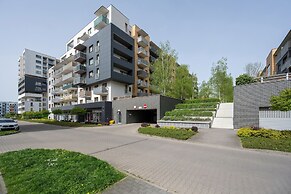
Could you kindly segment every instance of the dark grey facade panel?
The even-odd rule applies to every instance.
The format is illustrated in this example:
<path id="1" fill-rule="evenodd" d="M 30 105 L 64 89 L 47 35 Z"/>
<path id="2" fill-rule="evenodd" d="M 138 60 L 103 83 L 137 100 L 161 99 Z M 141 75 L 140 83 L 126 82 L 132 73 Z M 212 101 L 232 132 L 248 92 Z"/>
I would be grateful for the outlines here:
<path id="1" fill-rule="evenodd" d="M 285 81 L 281 81 L 265 83 L 257 83 L 239 86 L 234 86 L 234 128 L 236 129 L 247 126 L 259 126 L 259 108 L 264 107 L 270 107 L 270 100 L 271 96 L 277 95 L 283 90 L 287 88 L 291 88 L 291 80 L 287 80 Z"/>
<path id="2" fill-rule="evenodd" d="M 19 86 L 24 88 L 25 89 L 20 89 L 19 87 L 19 94 L 26 93 L 37 93 L 41 94 L 42 93 L 47 92 L 47 79 L 42 77 L 33 76 L 27 75 L 25 75 L 24 81 L 24 85 L 23 83 Z"/>
<path id="3" fill-rule="evenodd" d="M 132 75 L 128 75 L 115 72 L 112 72 L 112 80 L 115 81 L 124 83 L 129 84 L 133 84 L 134 82 L 134 76 Z"/>
<path id="4" fill-rule="evenodd" d="M 175 109 L 175 106 L 180 103 L 182 103 L 182 100 L 169 97 L 163 96 L 161 94 L 160 99 L 161 97 L 160 102 L 160 119 L 166 115 L 164 114 L 168 111 L 172 111 L 171 110 Z"/>

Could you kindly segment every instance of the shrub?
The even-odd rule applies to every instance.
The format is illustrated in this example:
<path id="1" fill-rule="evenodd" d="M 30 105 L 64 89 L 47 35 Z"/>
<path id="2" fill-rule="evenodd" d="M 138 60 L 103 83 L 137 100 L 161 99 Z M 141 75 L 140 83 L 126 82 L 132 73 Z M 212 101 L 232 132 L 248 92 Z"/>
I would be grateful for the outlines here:
<path id="1" fill-rule="evenodd" d="M 176 109 L 187 109 L 202 108 L 216 108 L 217 106 L 217 102 L 210 102 L 206 103 L 194 103 L 190 104 L 192 103 L 178 104 L 176 105 Z"/>
<path id="2" fill-rule="evenodd" d="M 161 119 L 163 120 L 178 121 L 211 121 L 211 119 L 209 118 L 191 117 L 179 116 L 165 116 Z"/>
<path id="3" fill-rule="evenodd" d="M 290 111 L 291 109 L 291 89 L 286 89 L 282 91 L 281 91 L 279 95 L 280 96 L 272 96 L 270 101 L 272 109 L 274 110 L 285 111 Z"/>
<path id="4" fill-rule="evenodd" d="M 247 74 L 244 74 L 240 75 L 240 76 L 236 78 L 236 85 L 243 85 L 253 83 L 255 82 L 255 79 Z"/>
<path id="5" fill-rule="evenodd" d="M 192 126 L 191 130 L 194 132 L 198 132 L 198 127 L 194 126 Z"/>
<path id="6" fill-rule="evenodd" d="M 264 138 L 277 139 L 286 138 L 286 135 L 280 131 L 275 130 L 265 129 L 254 130 L 250 128 L 242 128 L 238 130 L 237 135 L 240 137 L 260 137 Z"/>
<path id="7" fill-rule="evenodd" d="M 186 109 L 176 109 L 172 111 L 170 111 L 165 113 L 165 116 L 204 116 L 209 117 L 213 116 L 213 113 L 209 111 L 198 111 Z"/>
<path id="8" fill-rule="evenodd" d="M 141 127 L 149 127 L 151 125 L 147 123 L 143 123 L 142 122 Z"/>
<path id="9" fill-rule="evenodd" d="M 157 124 L 156 123 L 155 128 L 159 128 L 161 127 Z"/>
<path id="10" fill-rule="evenodd" d="M 216 98 L 207 98 L 203 99 L 193 99 L 185 100 L 185 103 L 191 104 L 192 103 L 201 103 L 216 102 L 216 103 L 220 102 L 220 100 Z"/>

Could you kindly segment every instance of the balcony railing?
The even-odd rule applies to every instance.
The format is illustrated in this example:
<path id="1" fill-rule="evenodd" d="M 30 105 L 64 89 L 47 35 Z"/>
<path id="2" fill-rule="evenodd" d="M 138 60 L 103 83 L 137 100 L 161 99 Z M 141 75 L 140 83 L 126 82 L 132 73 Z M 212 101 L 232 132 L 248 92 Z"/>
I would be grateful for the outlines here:
<path id="1" fill-rule="evenodd" d="M 69 73 L 62 76 L 62 81 L 65 82 L 73 81 L 73 73 Z"/>
<path id="2" fill-rule="evenodd" d="M 91 98 L 92 94 L 92 92 L 90 91 L 80 91 L 79 96 L 79 97 L 84 98 Z"/>
<path id="3" fill-rule="evenodd" d="M 139 69 L 137 72 L 137 74 L 139 78 L 143 78 L 143 79 L 148 77 L 148 73 L 146 71 Z"/>
<path id="4" fill-rule="evenodd" d="M 75 61 L 84 64 L 82 63 L 86 62 L 86 54 L 82 52 L 77 52 L 74 58 Z"/>
<path id="5" fill-rule="evenodd" d="M 58 103 L 62 101 L 62 98 L 60 97 L 56 97 L 51 101 L 54 103 Z"/>
<path id="6" fill-rule="evenodd" d="M 76 89 L 75 85 L 74 87 L 73 84 L 69 83 L 71 84 L 67 84 L 63 85 L 63 90 L 72 89 Z"/>
<path id="7" fill-rule="evenodd" d="M 86 83 L 85 77 L 75 77 L 73 83 L 75 85 L 85 85 Z"/>
<path id="8" fill-rule="evenodd" d="M 142 68 L 143 68 L 147 67 L 148 63 L 148 61 L 144 59 L 140 58 L 138 58 L 138 66 Z"/>
<path id="9" fill-rule="evenodd" d="M 144 57 L 148 56 L 148 52 L 142 47 L 139 47 L 138 50 L 138 54 L 139 56 L 144 58 Z"/>
<path id="10" fill-rule="evenodd" d="M 96 95 L 107 95 L 108 93 L 108 87 L 102 86 L 100 87 L 98 87 L 93 89 L 93 93 Z"/>
<path id="11" fill-rule="evenodd" d="M 54 94 L 59 94 L 63 93 L 63 89 L 61 88 L 55 88 L 53 92 L 51 93 Z"/>
<path id="12" fill-rule="evenodd" d="M 259 77 L 254 80 L 257 82 L 262 82 L 260 83 L 269 82 L 273 82 L 286 80 L 290 80 L 291 78 L 291 73 L 287 73 L 285 74 L 279 74 L 271 76 L 263 77 Z"/>
<path id="13" fill-rule="evenodd" d="M 138 80 L 138 84 L 137 84 L 139 88 L 144 88 L 148 87 L 148 83 L 140 80 Z"/>
<path id="14" fill-rule="evenodd" d="M 78 65 L 74 67 L 74 73 L 76 73 L 81 74 L 86 73 L 86 66 L 82 64 L 78 64 Z"/>
<path id="15" fill-rule="evenodd" d="M 139 97 L 144 96 L 148 96 L 150 94 L 143 92 L 137 92 L 137 96 Z"/>
<path id="16" fill-rule="evenodd" d="M 139 36 L 138 39 L 137 43 L 139 44 L 137 45 L 144 47 L 148 46 L 149 43 L 148 42 L 143 36 Z"/>
<path id="17" fill-rule="evenodd" d="M 106 26 L 109 22 L 108 18 L 106 16 L 100 15 L 94 22 L 95 29 L 100 30 Z"/>
<path id="18" fill-rule="evenodd" d="M 63 101 L 72 101 L 77 100 L 77 95 L 75 94 L 68 94 L 70 95 L 63 96 L 62 102 Z"/>

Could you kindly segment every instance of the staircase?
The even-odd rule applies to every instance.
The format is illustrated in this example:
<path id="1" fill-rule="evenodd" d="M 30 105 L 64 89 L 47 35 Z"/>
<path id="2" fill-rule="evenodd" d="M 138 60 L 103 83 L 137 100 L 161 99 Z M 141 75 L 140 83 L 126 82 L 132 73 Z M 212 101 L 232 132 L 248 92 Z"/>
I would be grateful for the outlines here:
<path id="1" fill-rule="evenodd" d="M 211 129 L 212 128 L 224 128 L 233 129 L 233 103 L 222 103 L 220 104 L 215 117 L 213 121 Z"/>

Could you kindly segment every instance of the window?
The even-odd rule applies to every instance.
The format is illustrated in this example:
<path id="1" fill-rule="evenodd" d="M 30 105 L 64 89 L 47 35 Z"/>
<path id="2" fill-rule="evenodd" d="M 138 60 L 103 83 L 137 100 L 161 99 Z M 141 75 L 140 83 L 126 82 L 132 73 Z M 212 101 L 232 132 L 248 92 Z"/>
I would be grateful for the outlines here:
<path id="1" fill-rule="evenodd" d="M 36 59 L 36 63 L 41 64 L 41 61 L 37 60 Z"/>
<path id="2" fill-rule="evenodd" d="M 41 59 L 41 56 L 40 55 L 36 55 L 36 58 Z"/>
<path id="3" fill-rule="evenodd" d="M 89 74 L 89 78 L 92 78 L 93 76 L 93 71 L 90 71 Z"/>
<path id="4" fill-rule="evenodd" d="M 36 75 L 37 74 L 41 75 L 41 71 L 36 71 Z"/>
<path id="5" fill-rule="evenodd" d="M 96 71 L 95 79 L 99 79 L 100 73 L 99 68 L 97 68 Z"/>
<path id="6" fill-rule="evenodd" d="M 89 36 L 92 32 L 92 29 L 90 27 L 88 30 L 88 31 Z"/>
<path id="7" fill-rule="evenodd" d="M 92 44 L 89 48 L 89 53 L 93 52 L 93 46 Z"/>
<path id="8" fill-rule="evenodd" d="M 93 58 L 89 59 L 89 66 L 93 65 L 94 63 Z"/>
<path id="9" fill-rule="evenodd" d="M 33 106 L 33 102 L 32 101 L 30 105 Z"/>
<path id="10" fill-rule="evenodd" d="M 96 65 L 99 65 L 100 61 L 99 53 L 96 57 Z"/>
<path id="11" fill-rule="evenodd" d="M 96 52 L 99 52 L 100 48 L 100 44 L 98 40 L 96 43 Z"/>
<path id="12" fill-rule="evenodd" d="M 131 87 L 128 87 L 128 91 L 131 92 Z"/>
<path id="13" fill-rule="evenodd" d="M 128 85 L 125 85 L 125 94 L 128 93 Z"/>
<path id="14" fill-rule="evenodd" d="M 128 30 L 128 25 L 129 24 L 125 23 L 125 32 L 129 31 Z"/>
<path id="15" fill-rule="evenodd" d="M 36 65 L 36 69 L 41 69 L 43 67 Z"/>
<path id="16" fill-rule="evenodd" d="M 102 96 L 102 101 L 106 101 L 107 100 L 107 96 Z"/>
<path id="17" fill-rule="evenodd" d="M 95 102 L 98 102 L 99 100 L 98 96 L 97 98 L 96 96 L 94 99 Z"/>
<path id="18" fill-rule="evenodd" d="M 80 104 L 83 104 L 83 100 L 80 100 Z"/>

